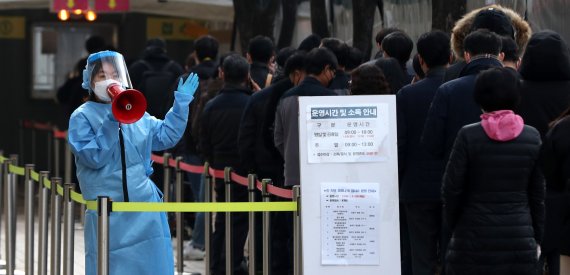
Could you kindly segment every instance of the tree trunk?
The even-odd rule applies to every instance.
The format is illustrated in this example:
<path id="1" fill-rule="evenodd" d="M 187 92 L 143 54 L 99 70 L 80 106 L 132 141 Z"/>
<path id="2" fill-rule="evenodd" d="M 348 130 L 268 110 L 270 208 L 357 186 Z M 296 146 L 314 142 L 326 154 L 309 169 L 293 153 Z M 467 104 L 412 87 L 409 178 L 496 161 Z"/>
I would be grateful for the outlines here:
<path id="1" fill-rule="evenodd" d="M 450 33 L 456 21 L 462 17 L 466 11 L 466 0 L 456 0 L 452 1 L 442 0 L 432 0 L 432 29 L 438 29 Z"/>
<path id="2" fill-rule="evenodd" d="M 296 19 L 297 13 L 297 0 L 281 0 L 282 8 L 282 23 L 279 38 L 277 45 L 277 49 L 281 49 L 286 47 L 291 46 Z"/>
<path id="3" fill-rule="evenodd" d="M 372 33 L 373 29 L 375 8 L 377 4 L 377 0 L 352 0 L 353 16 L 353 46 L 357 48 L 363 52 L 365 61 L 366 59 L 367 61 L 370 57 L 372 46 Z"/>
<path id="4" fill-rule="evenodd" d="M 321 38 L 330 37 L 330 33 L 328 29 L 327 14 L 326 5 L 325 0 L 310 0 L 310 7 L 311 23 L 312 33 L 320 36 Z"/>
<path id="5" fill-rule="evenodd" d="M 255 36 L 260 35 L 266 36 L 273 39 L 274 23 L 276 13 L 280 3 L 279 1 L 265 0 L 254 1 L 248 0 L 233 0 L 235 19 L 237 23 L 237 26 L 240 39 L 240 43 L 242 54 L 247 51 L 249 40 Z"/>

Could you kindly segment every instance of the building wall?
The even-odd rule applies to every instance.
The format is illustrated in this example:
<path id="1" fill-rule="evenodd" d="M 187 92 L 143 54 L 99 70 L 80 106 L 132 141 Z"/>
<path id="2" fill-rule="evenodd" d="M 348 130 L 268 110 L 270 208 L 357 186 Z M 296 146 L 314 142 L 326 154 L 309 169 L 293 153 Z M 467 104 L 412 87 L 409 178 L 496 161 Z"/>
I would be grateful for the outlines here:
<path id="1" fill-rule="evenodd" d="M 9 154 L 24 154 L 20 158 L 21 163 L 31 162 L 32 153 L 31 130 L 21 130 L 21 120 L 31 120 L 44 123 L 57 121 L 61 115 L 61 108 L 55 99 L 35 99 L 31 98 L 32 80 L 32 51 L 31 26 L 36 23 L 59 22 L 55 14 L 46 9 L 27 9 L 23 10 L 0 10 L 0 16 L 25 16 L 26 39 L 0 39 L 0 104 L 0 149 L 5 157 Z M 117 41 L 113 41 L 117 50 L 122 53 L 127 61 L 137 60 L 144 48 L 146 40 L 146 21 L 147 15 L 134 13 L 125 14 L 100 14 L 96 22 L 112 24 L 116 26 L 117 34 Z M 193 45 L 191 40 L 167 40 L 167 51 L 169 56 L 182 65 L 186 57 L 192 50 Z M 47 169 L 47 162 L 42 164 L 38 162 L 48 157 L 40 152 L 46 152 L 45 148 L 47 142 L 45 133 L 38 132 L 36 138 L 37 154 L 35 158 L 38 163 L 38 170 Z"/>

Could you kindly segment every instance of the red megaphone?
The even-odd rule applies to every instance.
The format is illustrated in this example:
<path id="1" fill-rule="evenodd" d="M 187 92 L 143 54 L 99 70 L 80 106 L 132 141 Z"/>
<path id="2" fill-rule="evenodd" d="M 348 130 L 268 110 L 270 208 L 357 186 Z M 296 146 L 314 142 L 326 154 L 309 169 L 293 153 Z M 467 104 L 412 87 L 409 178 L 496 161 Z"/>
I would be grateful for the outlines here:
<path id="1" fill-rule="evenodd" d="M 146 110 L 147 104 L 146 100 L 143 94 L 137 90 L 131 89 L 124 90 L 119 84 L 112 84 L 108 86 L 107 90 L 109 94 L 112 99 L 112 112 L 116 120 L 124 124 L 130 124 L 135 122 L 139 120 L 144 114 Z"/>

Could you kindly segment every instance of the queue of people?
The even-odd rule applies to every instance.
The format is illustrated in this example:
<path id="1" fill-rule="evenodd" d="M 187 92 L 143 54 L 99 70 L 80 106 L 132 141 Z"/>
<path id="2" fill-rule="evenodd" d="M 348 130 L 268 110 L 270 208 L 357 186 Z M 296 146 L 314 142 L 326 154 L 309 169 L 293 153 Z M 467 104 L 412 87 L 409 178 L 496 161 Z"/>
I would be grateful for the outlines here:
<path id="1" fill-rule="evenodd" d="M 378 54 L 374 60 L 363 60 L 363 54 L 342 40 L 311 35 L 296 48 L 276 50 L 271 38 L 260 36 L 251 39 L 246 55 L 227 53 L 218 58 L 219 42 L 209 35 L 197 39 L 184 73 L 166 59 L 162 41 L 149 41 L 150 52 L 161 55 L 164 61 L 159 67 L 176 68 L 177 76 L 171 85 L 163 85 L 165 106 L 159 114 L 146 113 L 136 124 L 119 124 L 113 116 L 100 82 L 110 80 L 143 91 L 149 87 L 145 78 L 158 76 L 142 72 L 148 65 L 140 61 L 127 70 L 121 55 L 113 51 L 102 51 L 89 55 L 81 84 L 88 93 L 87 101 L 73 112 L 69 124 L 69 141 L 76 160 L 78 178 L 84 198 L 91 199 L 102 193 L 111 194 L 114 201 L 124 201 L 128 192 L 130 201 L 160 201 L 162 192 L 149 177 L 154 173 L 149 154 L 153 151 L 169 150 L 189 163 L 198 165 L 207 162 L 218 170 L 230 165 L 240 176 L 254 173 L 263 178 L 271 178 L 276 185 L 285 188 L 301 184 L 299 177 L 298 96 L 395 95 L 397 110 L 401 259 L 402 274 L 563 274 L 570 271 L 569 215 L 570 207 L 568 194 L 570 149 L 567 140 L 570 103 L 570 53 L 566 42 L 554 31 L 541 31 L 534 34 L 528 24 L 513 10 L 493 5 L 472 11 L 456 23 L 451 35 L 435 30 L 422 34 L 415 43 L 403 30 L 392 28 L 382 30 L 376 36 Z M 161 274 L 173 268 L 169 221 L 164 214 L 112 213 L 111 218 L 111 233 L 111 274 Z M 273 213 L 272 274 L 292 274 L 292 218 L 290 213 Z M 244 253 L 248 227 L 245 213 L 232 215 L 233 263 L 234 274 L 246 274 L 247 258 Z M 203 214 L 198 213 L 193 217 L 186 215 L 185 224 L 192 228 L 191 240 L 184 247 L 185 259 L 203 260 L 205 247 Z M 224 214 L 219 212 L 216 216 L 209 270 L 215 275 L 225 274 Z M 95 272 L 95 213 L 88 213 L 86 229 L 86 267 L 88 275 Z M 187 173 L 186 200 L 199 202 L 204 200 L 204 183 L 199 174 Z M 231 201 L 247 201 L 247 189 L 235 184 Z M 216 201 L 225 201 L 223 182 L 215 182 Z M 414 45 L 418 53 L 410 60 Z M 126 224 L 142 224 L 137 228 Z"/>

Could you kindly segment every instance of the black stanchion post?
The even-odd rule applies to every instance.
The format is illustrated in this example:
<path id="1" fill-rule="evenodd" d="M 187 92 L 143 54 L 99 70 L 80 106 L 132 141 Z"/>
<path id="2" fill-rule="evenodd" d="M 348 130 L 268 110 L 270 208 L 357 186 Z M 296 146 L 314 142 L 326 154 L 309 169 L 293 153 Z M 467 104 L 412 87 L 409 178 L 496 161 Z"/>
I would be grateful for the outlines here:
<path id="1" fill-rule="evenodd" d="M 39 231 L 38 258 L 38 275 L 47 275 L 48 257 L 48 213 L 49 193 L 49 189 L 45 185 L 48 180 L 49 176 L 49 171 L 41 171 L 39 177 L 39 197 L 38 222 Z"/>
<path id="2" fill-rule="evenodd" d="M 4 180 L 5 180 L 4 161 L 0 162 L 0 215 L 3 215 L 4 211 L 3 206 L 4 206 L 5 198 L 4 188 L 5 184 Z M 0 265 L 0 269 L 5 269 L 5 261 L 1 260 Z M 1 226 L 2 219 L 5 219 L 5 217 L 0 217 L 0 228 Z M 3 152 L 4 151 L 0 150 L 0 156 L 3 156 Z M 0 259 L 2 254 L 0 250 Z"/>
<path id="3" fill-rule="evenodd" d="M 19 134 L 18 149 L 19 155 L 23 158 L 21 159 L 27 160 L 26 155 L 24 149 L 25 140 L 24 129 L 25 126 L 24 125 L 25 121 L 23 119 L 19 119 L 19 131 L 18 136 Z M 0 155 L 2 155 L 2 153 L 0 150 Z"/>
<path id="4" fill-rule="evenodd" d="M 58 186 L 61 186 L 61 177 L 52 177 L 51 184 L 51 228 L 50 257 L 50 273 L 56 275 L 60 275 L 61 246 L 61 206 L 62 200 L 61 196 L 57 192 Z"/>
<path id="5" fill-rule="evenodd" d="M 212 214 L 213 213 L 209 212 L 204 213 L 205 247 L 205 255 L 204 259 L 205 263 L 205 275 L 210 275 L 211 250 L 211 246 L 212 226 L 211 222 L 212 220 Z M 212 202 L 212 186 L 211 188 L 212 180 L 211 176 L 209 173 L 209 164 L 206 162 L 204 165 L 204 170 L 203 174 L 204 180 L 204 202 L 208 203 Z"/>
<path id="6" fill-rule="evenodd" d="M 53 150 L 52 146 L 54 138 L 53 133 L 53 131 L 48 131 L 47 134 L 47 170 L 52 171 L 53 171 L 52 166 L 53 154 Z"/>
<path id="7" fill-rule="evenodd" d="M 14 198 L 14 189 L 15 185 L 13 181 L 12 173 L 9 172 L 9 168 L 12 163 L 12 160 L 5 161 L 3 167 L 4 171 L 5 197 L 4 215 L 5 219 L 5 243 L 6 265 L 6 274 L 14 275 L 15 266 L 15 223 L 15 210 L 14 208 L 15 204 L 13 200 Z"/>
<path id="8" fill-rule="evenodd" d="M 37 165 L 36 158 L 36 130 L 32 125 L 31 130 L 31 147 L 32 163 L 36 163 Z M 33 124 L 34 123 L 30 121 L 30 123 Z"/>
<path id="9" fill-rule="evenodd" d="M 183 226 L 182 213 L 177 211 L 175 215 L 176 217 L 176 235 L 177 247 L 176 252 L 177 264 L 176 269 L 178 274 L 182 274 L 184 272 L 183 251 Z M 182 202 L 182 190 L 183 192 L 182 180 L 183 176 L 182 171 L 180 168 L 180 163 L 183 158 L 179 156 L 175 158 L 176 164 L 175 170 L 176 176 L 175 175 L 176 189 L 175 191 L 176 195 L 176 202 Z"/>
<path id="10" fill-rule="evenodd" d="M 103 196 L 99 196 L 97 201 L 98 221 L 97 239 L 98 245 L 98 260 L 97 267 L 98 275 L 109 275 L 109 216 L 112 209 L 112 203 L 109 197 Z"/>
<path id="11" fill-rule="evenodd" d="M 74 185 L 73 183 L 64 183 L 64 208 L 63 213 L 64 217 L 64 221 L 63 260 L 63 275 L 73 275 L 74 269 L 74 220 L 74 203 L 71 197 L 71 192 L 73 191 Z"/>
<path id="12" fill-rule="evenodd" d="M 34 164 L 26 164 L 25 167 L 25 274 L 34 274 L 34 219 L 33 221 L 34 213 L 34 182 L 31 176 L 31 174 L 34 169 Z"/>
<path id="13" fill-rule="evenodd" d="M 231 212 L 225 212 L 225 242 L 226 256 L 225 254 L 226 275 L 233 275 L 233 260 L 232 249 L 233 245 L 232 234 L 232 227 Z M 225 194 L 225 202 L 231 202 L 231 177 L 232 167 L 225 167 L 224 172 Z"/>
<path id="14" fill-rule="evenodd" d="M 271 228 L 270 226 L 271 222 L 270 217 L 271 219 L 271 212 L 264 211 L 262 217 L 263 231 L 262 229 L 263 251 L 263 275 L 271 275 L 271 268 L 270 270 L 271 262 L 270 244 L 271 236 Z M 268 185 L 272 184 L 271 179 L 262 179 L 262 202 L 271 202 L 271 196 L 267 189 Z"/>
<path id="15" fill-rule="evenodd" d="M 301 235 L 302 237 L 301 224 L 301 192 L 300 187 L 301 186 L 297 185 L 293 187 L 293 201 L 297 203 L 297 210 L 293 216 L 293 235 L 294 267 L 294 275 L 303 275 L 302 262 L 302 240 Z"/>
<path id="16" fill-rule="evenodd" d="M 4 212 L 4 167 L 4 161 L 0 162 L 0 214 L 1 216 Z M 6 268 L 6 263 L 2 260 L 0 263 L 0 269 L 2 269 Z M 0 150 L 0 156 L 4 156 L 4 151 Z M 0 218 L 0 229 L 2 226 L 2 218 Z M 0 252 L 0 258 L 2 258 L 2 252 Z"/>
<path id="17" fill-rule="evenodd" d="M 60 141 L 55 135 L 55 129 L 51 131 L 51 133 L 53 137 L 53 144 L 54 166 L 54 176 L 59 177 L 60 177 Z"/>
<path id="18" fill-rule="evenodd" d="M 169 161 L 171 157 L 171 153 L 164 153 L 163 156 L 163 194 L 164 202 L 170 202 L 170 178 L 171 180 Z"/>
<path id="19" fill-rule="evenodd" d="M 65 142 L 65 148 L 64 167 L 64 182 L 67 183 L 71 183 L 72 181 L 72 158 L 73 158 L 69 143 Z"/>
<path id="20" fill-rule="evenodd" d="M 9 173 L 9 174 L 11 178 L 12 185 L 12 189 L 11 196 L 13 213 L 11 221 L 12 225 L 11 229 L 14 233 L 14 237 L 15 238 L 11 239 L 13 250 L 14 248 L 14 260 L 15 258 L 15 251 L 16 239 L 15 235 L 17 222 L 17 217 L 16 213 L 17 201 L 18 197 L 15 195 L 18 194 L 18 178 L 16 174 L 17 173 Z M 10 157 L 11 165 L 16 166 L 20 165 L 19 164 L 18 159 L 19 159 L 17 154 L 11 154 Z"/>
<path id="21" fill-rule="evenodd" d="M 249 248 L 249 259 L 248 263 L 249 275 L 255 275 L 256 257 L 255 248 L 256 244 L 255 239 L 256 241 L 255 222 L 255 212 L 251 211 L 248 218 L 249 226 L 248 246 Z M 255 174 L 248 174 L 248 194 L 249 202 L 255 202 L 256 182 L 257 178 Z"/>

